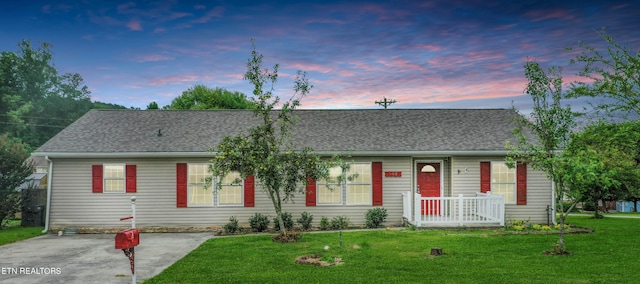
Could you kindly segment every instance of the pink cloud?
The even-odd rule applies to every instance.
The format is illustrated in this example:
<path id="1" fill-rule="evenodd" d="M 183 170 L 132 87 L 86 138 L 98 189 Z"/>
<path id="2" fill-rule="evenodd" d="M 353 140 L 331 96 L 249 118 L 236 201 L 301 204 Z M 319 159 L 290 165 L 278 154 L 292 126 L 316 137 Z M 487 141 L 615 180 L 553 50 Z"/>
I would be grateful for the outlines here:
<path id="1" fill-rule="evenodd" d="M 197 75 L 187 74 L 183 75 L 181 75 L 169 76 L 155 79 L 150 82 L 149 81 L 149 85 L 156 86 L 171 84 L 177 84 L 190 82 L 194 82 L 200 80 L 201 77 Z"/>
<path id="2" fill-rule="evenodd" d="M 431 45 L 418 45 L 420 46 L 416 46 L 420 49 L 426 49 L 430 51 L 438 51 L 442 50 L 442 48 L 441 46 Z"/>
<path id="3" fill-rule="evenodd" d="M 518 25 L 516 24 L 510 24 L 506 25 L 502 25 L 495 28 L 494 30 L 508 30 Z"/>
<path id="4" fill-rule="evenodd" d="M 192 14 L 191 13 L 183 12 L 174 12 L 176 13 L 172 13 L 169 15 L 169 19 L 173 20 L 185 17 L 192 16 Z"/>
<path id="5" fill-rule="evenodd" d="M 296 63 L 288 66 L 286 66 L 292 69 L 315 72 L 326 73 L 330 73 L 334 71 L 333 69 L 324 65 L 314 64 L 306 64 Z"/>
<path id="6" fill-rule="evenodd" d="M 175 58 L 171 57 L 162 55 L 147 55 L 143 56 L 139 56 L 136 60 L 138 62 L 150 62 L 165 61 L 172 60 Z"/>
<path id="7" fill-rule="evenodd" d="M 552 10 L 534 10 L 527 13 L 526 15 L 530 17 L 533 22 L 537 22 L 545 20 L 554 19 L 561 19 L 570 20 L 574 19 L 574 16 L 570 14 L 565 10 L 561 9 L 556 9 Z"/>
<path id="8" fill-rule="evenodd" d="M 501 59 L 505 58 L 505 55 L 501 53 L 494 50 L 490 50 L 492 51 L 475 51 L 469 52 L 465 55 L 471 60 L 476 61 L 483 61 L 490 60 Z"/>
<path id="9" fill-rule="evenodd" d="M 395 59 L 390 61 L 386 61 L 386 60 L 381 59 L 377 61 L 375 61 L 382 64 L 388 67 L 401 68 L 399 69 L 406 70 L 423 71 L 424 69 L 422 66 L 418 65 L 407 60 L 399 59 Z"/>
<path id="10" fill-rule="evenodd" d="M 133 20 L 128 23 L 127 22 L 127 27 L 131 30 L 138 31 L 142 31 L 142 27 L 140 21 L 136 20 Z"/>

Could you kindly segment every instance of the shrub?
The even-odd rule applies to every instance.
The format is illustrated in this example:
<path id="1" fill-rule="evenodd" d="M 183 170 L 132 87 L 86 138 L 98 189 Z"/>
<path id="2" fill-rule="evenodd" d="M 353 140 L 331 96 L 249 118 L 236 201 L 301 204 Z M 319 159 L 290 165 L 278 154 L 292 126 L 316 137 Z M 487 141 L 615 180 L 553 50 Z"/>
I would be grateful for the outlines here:
<path id="1" fill-rule="evenodd" d="M 345 229 L 349 227 L 350 222 L 348 217 L 343 215 L 341 216 L 337 216 L 333 218 L 332 218 L 330 226 L 331 226 L 331 229 L 336 230 Z"/>
<path id="2" fill-rule="evenodd" d="M 330 226 L 328 218 L 323 216 L 321 219 L 320 224 L 320 229 L 323 230 L 329 230 L 330 228 Z"/>
<path id="3" fill-rule="evenodd" d="M 507 222 L 506 227 L 506 229 L 509 229 L 522 230 L 524 229 L 532 226 L 533 225 L 529 223 L 530 219 L 525 220 L 521 220 L 515 219 L 517 220 L 512 220 Z"/>
<path id="4" fill-rule="evenodd" d="M 232 234 L 236 233 L 239 229 L 239 224 L 237 218 L 234 216 L 232 216 L 229 220 L 230 222 L 224 225 L 224 232 L 227 234 Z"/>
<path id="5" fill-rule="evenodd" d="M 311 229 L 313 217 L 313 215 L 305 211 L 301 213 L 301 217 L 297 219 L 297 221 L 301 226 L 303 230 L 307 230 Z"/>
<path id="6" fill-rule="evenodd" d="M 386 208 L 379 207 L 368 210 L 366 214 L 366 227 L 369 228 L 376 228 L 380 226 L 386 219 L 387 215 L 388 216 Z"/>
<path id="7" fill-rule="evenodd" d="M 282 217 L 285 229 L 288 230 L 294 229 L 293 228 L 294 224 L 291 213 L 287 212 L 282 212 Z M 276 218 L 273 219 L 274 225 L 275 230 L 278 231 L 280 230 L 280 225 L 276 216 Z"/>
<path id="8" fill-rule="evenodd" d="M 252 216 L 251 216 L 249 220 L 250 226 L 254 232 L 262 232 L 267 230 L 270 222 L 268 216 L 260 213 L 256 213 Z"/>

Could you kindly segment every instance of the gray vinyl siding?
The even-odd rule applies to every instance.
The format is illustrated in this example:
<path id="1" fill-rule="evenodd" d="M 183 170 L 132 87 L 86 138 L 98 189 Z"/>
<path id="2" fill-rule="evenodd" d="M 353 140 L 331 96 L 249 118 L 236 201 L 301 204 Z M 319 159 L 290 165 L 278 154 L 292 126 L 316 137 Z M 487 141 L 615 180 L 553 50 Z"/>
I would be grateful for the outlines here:
<path id="1" fill-rule="evenodd" d="M 118 219 L 131 215 L 130 197 L 136 195 L 136 226 L 141 227 L 160 227 L 201 226 L 220 227 L 227 223 L 231 216 L 236 216 L 241 224 L 247 225 L 249 217 L 258 212 L 274 217 L 275 213 L 271 202 L 266 193 L 260 189 L 258 180 L 255 192 L 255 207 L 231 206 L 197 207 L 176 208 L 176 163 L 207 163 L 206 159 L 57 159 L 53 163 L 50 227 L 58 228 L 86 227 L 90 228 L 127 227 L 130 223 Z M 399 225 L 402 221 L 402 192 L 408 191 L 412 183 L 411 172 L 412 166 L 411 157 L 402 158 L 386 157 L 384 158 L 353 158 L 357 162 L 368 162 L 377 161 L 382 162 L 383 171 L 402 171 L 402 177 L 383 177 L 383 207 L 387 209 L 389 215 L 385 225 Z M 136 165 L 137 171 L 137 193 L 92 193 L 92 164 L 121 163 Z M 330 205 L 306 206 L 304 194 L 297 194 L 293 201 L 283 205 L 283 210 L 292 213 L 294 220 L 299 218 L 301 212 L 306 211 L 314 216 L 314 225 L 317 226 L 322 216 L 330 218 L 341 215 L 346 215 L 355 226 L 364 224 L 366 211 L 374 207 L 370 205 Z"/>
<path id="2" fill-rule="evenodd" d="M 533 223 L 547 224 L 547 206 L 552 204 L 552 197 L 551 182 L 548 180 L 543 172 L 534 170 L 527 164 L 527 205 L 505 204 L 505 221 L 508 222 L 514 220 L 527 220 Z M 461 194 L 468 196 L 472 196 L 480 191 L 480 161 L 503 161 L 505 157 L 452 157 L 452 180 L 454 195 Z"/>
<path id="3" fill-rule="evenodd" d="M 54 159 L 51 202 L 50 228 L 101 228 L 128 227 L 130 222 L 118 220 L 131 214 L 130 197 L 136 195 L 136 223 L 138 227 L 220 227 L 227 223 L 231 216 L 235 216 L 242 225 L 248 225 L 249 217 L 258 212 L 273 217 L 275 213 L 271 201 L 266 193 L 262 191 L 257 180 L 255 192 L 255 207 L 233 206 L 194 207 L 176 208 L 176 163 L 205 163 L 209 160 L 204 158 L 180 159 L 153 159 Z M 480 173 L 479 169 L 480 161 L 500 161 L 504 157 L 457 157 L 432 159 L 419 157 L 355 157 L 353 162 L 382 162 L 383 171 L 383 207 L 388 211 L 388 217 L 384 225 L 389 226 L 399 225 L 402 221 L 402 194 L 410 191 L 415 192 L 415 161 L 442 161 L 444 196 L 456 196 L 460 194 L 473 197 L 479 190 Z M 535 171 L 529 167 L 527 174 L 527 205 L 507 204 L 505 208 L 506 221 L 515 220 L 527 220 L 537 223 L 546 223 L 547 217 L 546 209 L 552 200 L 551 184 L 542 172 Z M 92 164 L 119 163 L 137 165 L 137 193 L 92 193 Z M 370 205 L 328 205 L 306 206 L 304 194 L 298 193 L 292 201 L 283 205 L 283 210 L 292 214 L 295 221 L 304 210 L 314 216 L 313 225 L 318 227 L 321 217 L 331 218 L 342 215 L 348 216 L 353 225 L 364 225 L 366 211 L 374 207 Z M 385 177 L 384 172 L 402 172 L 402 177 Z"/>

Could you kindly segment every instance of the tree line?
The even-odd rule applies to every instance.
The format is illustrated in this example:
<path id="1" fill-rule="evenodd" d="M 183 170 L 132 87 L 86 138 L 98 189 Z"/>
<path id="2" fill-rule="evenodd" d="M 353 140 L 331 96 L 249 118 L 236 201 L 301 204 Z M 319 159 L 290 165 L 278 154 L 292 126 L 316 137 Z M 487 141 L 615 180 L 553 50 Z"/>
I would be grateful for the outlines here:
<path id="1" fill-rule="evenodd" d="M 18 44 L 18 51 L 0 51 L 0 134 L 7 134 L 9 139 L 23 144 L 29 153 L 34 150 L 91 109 L 128 109 L 121 105 L 96 101 L 91 101 L 90 92 L 81 75 L 76 73 L 59 74 L 54 64 L 51 44 L 45 43 L 35 47 L 29 40 L 24 40 Z M 185 91 L 162 109 L 255 109 L 255 104 L 242 93 L 229 91 L 223 88 L 212 88 L 202 85 L 197 85 Z M 146 109 L 159 109 L 157 102 L 151 102 Z"/>

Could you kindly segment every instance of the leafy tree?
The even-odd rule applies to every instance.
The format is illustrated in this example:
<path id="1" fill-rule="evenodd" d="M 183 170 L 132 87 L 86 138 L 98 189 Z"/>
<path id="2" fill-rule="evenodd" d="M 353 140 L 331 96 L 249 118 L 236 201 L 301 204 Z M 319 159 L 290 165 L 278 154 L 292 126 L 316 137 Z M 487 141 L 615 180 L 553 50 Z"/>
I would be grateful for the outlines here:
<path id="1" fill-rule="evenodd" d="M 530 61 L 525 64 L 525 77 L 529 80 L 524 92 L 530 95 L 533 101 L 533 110 L 528 119 L 522 115 L 516 117 L 517 127 L 514 131 L 517 141 L 516 145 L 506 144 L 509 151 L 507 162 L 512 166 L 518 161 L 525 161 L 534 169 L 543 171 L 550 180 L 556 184 L 555 199 L 559 213 L 560 228 L 559 241 L 554 249 L 554 253 L 565 254 L 564 225 L 568 213 L 575 206 L 575 202 L 565 211 L 562 200 L 565 196 L 572 196 L 566 184 L 567 167 L 573 166 L 563 158 L 561 150 L 565 149 L 569 144 L 571 134 L 575 126 L 575 120 L 576 114 L 567 106 L 561 105 L 562 93 L 562 79 L 559 68 L 553 67 L 545 71 L 536 62 Z"/>
<path id="2" fill-rule="evenodd" d="M 9 138 L 8 134 L 0 135 L 0 229 L 6 218 L 12 216 L 20 209 L 20 193 L 15 190 L 19 187 L 32 172 L 32 165 L 25 162 L 29 155 L 22 143 L 16 142 Z"/>
<path id="3" fill-rule="evenodd" d="M 96 101 L 93 103 L 92 109 L 129 109 L 126 107 L 121 105 L 109 103 L 102 102 Z"/>
<path id="4" fill-rule="evenodd" d="M 572 97 L 584 96 L 605 99 L 602 103 L 595 106 L 599 110 L 603 110 L 612 115 L 619 113 L 626 117 L 630 115 L 636 117 L 640 114 L 640 50 L 634 51 L 627 47 L 615 42 L 613 38 L 604 29 L 599 33 L 608 45 L 605 53 L 585 43 L 578 44 L 584 50 L 569 62 L 573 64 L 584 64 L 578 75 L 588 78 L 591 82 L 583 82 L 577 81 L 572 83 L 572 91 L 568 94 Z M 573 47 L 568 47 L 567 50 L 573 50 Z"/>
<path id="5" fill-rule="evenodd" d="M 596 168 L 588 170 L 579 169 L 568 182 L 568 186 L 574 189 L 574 192 L 578 193 L 581 201 L 591 201 L 598 205 L 598 200 L 637 200 L 640 196 L 640 144 L 640 121 L 629 121 L 618 123 L 607 123 L 603 121 L 590 125 L 584 130 L 574 135 L 569 146 L 565 152 L 566 159 L 575 159 L 580 166 L 585 167 L 591 166 Z M 600 218 L 598 210 L 595 210 L 595 217 Z"/>
<path id="6" fill-rule="evenodd" d="M 159 109 L 157 102 L 154 101 L 148 104 L 146 109 L 149 110 L 155 110 Z"/>
<path id="7" fill-rule="evenodd" d="M 258 53 L 255 49 L 255 43 L 252 41 L 252 51 L 244 78 L 253 84 L 257 107 L 254 113 L 261 123 L 250 129 L 246 135 L 230 136 L 225 137 L 221 143 L 212 149 L 217 154 L 212 161 L 211 170 L 214 176 L 222 177 L 231 171 L 239 171 L 244 178 L 252 175 L 257 179 L 267 193 L 274 207 L 278 224 L 282 234 L 286 234 L 282 214 L 282 204 L 293 199 L 295 193 L 305 193 L 304 187 L 299 186 L 308 184 L 308 178 L 316 179 L 329 177 L 329 169 L 339 164 L 339 159 L 324 160 L 310 148 L 296 149 L 291 140 L 293 129 L 296 119 L 293 112 L 300 104 L 300 99 L 307 95 L 312 87 L 306 78 L 306 73 L 299 71 L 295 80 L 294 95 L 287 101 L 279 105 L 281 99 L 273 94 L 273 88 L 278 78 L 278 65 L 273 66 L 273 71 L 262 70 L 263 55 Z M 275 110 L 275 106 L 280 106 L 280 110 Z"/>
<path id="8" fill-rule="evenodd" d="M 223 88 L 218 88 L 212 89 L 203 85 L 196 85 L 183 92 L 182 95 L 172 100 L 171 104 L 165 107 L 166 109 L 179 110 L 193 110 L 216 109 L 256 109 L 256 104 L 248 99 L 244 94 L 237 92 L 231 92 Z"/>
<path id="9" fill-rule="evenodd" d="M 11 137 L 16 137 L 25 143 L 27 148 L 37 147 L 89 110 L 91 106 L 88 88 L 84 84 L 82 77 L 78 74 L 67 74 L 59 75 L 52 62 L 53 58 L 51 50 L 52 45 L 44 42 L 40 47 L 34 48 L 29 41 L 25 40 L 18 44 L 19 50 L 15 52 L 0 52 L 0 133 L 10 133 Z"/>

